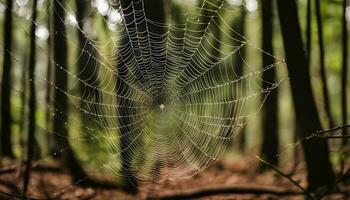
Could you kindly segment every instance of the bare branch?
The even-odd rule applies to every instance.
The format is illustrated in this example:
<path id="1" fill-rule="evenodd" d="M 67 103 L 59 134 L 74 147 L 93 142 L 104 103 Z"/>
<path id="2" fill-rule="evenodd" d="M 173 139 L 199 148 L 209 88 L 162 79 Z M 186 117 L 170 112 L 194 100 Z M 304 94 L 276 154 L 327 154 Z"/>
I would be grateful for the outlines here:
<path id="1" fill-rule="evenodd" d="M 278 169 L 264 160 L 258 156 L 255 157 L 261 161 L 261 162 L 275 171 L 282 176 L 286 178 L 292 183 L 303 191 L 303 193 L 311 199 L 314 199 L 314 197 L 307 191 L 298 183 L 294 180 L 288 175 Z"/>

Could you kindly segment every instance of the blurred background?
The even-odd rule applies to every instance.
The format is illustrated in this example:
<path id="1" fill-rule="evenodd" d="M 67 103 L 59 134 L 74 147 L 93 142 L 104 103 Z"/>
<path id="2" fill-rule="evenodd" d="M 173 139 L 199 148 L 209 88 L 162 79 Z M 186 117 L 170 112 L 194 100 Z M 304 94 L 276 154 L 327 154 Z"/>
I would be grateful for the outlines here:
<path id="1" fill-rule="evenodd" d="M 231 185 L 252 182 L 261 185 L 282 186 L 293 191 L 298 191 L 294 184 L 276 175 L 275 167 L 283 171 L 309 191 L 318 195 L 329 192 L 337 180 L 345 180 L 339 187 L 349 192 L 349 147 L 347 129 L 338 126 L 349 124 L 348 40 L 348 28 L 350 21 L 350 6 L 347 0 L 289 0 L 285 1 L 259 0 L 169 0 L 120 1 L 94 0 L 53 0 L 0 0 L 0 23 L 1 105 L 0 182 L 1 196 L 15 198 L 26 196 L 77 199 L 93 191 L 92 198 L 114 196 L 124 199 L 140 198 L 158 192 L 161 196 L 172 188 L 184 190 L 189 183 L 197 186 L 210 185 L 204 176 L 211 177 L 213 184 Z M 138 9 L 146 12 L 146 22 L 136 20 L 140 27 L 148 23 L 151 40 L 151 53 L 161 56 L 152 59 L 163 59 L 162 51 L 184 44 L 174 39 L 171 47 L 161 39 L 164 33 L 172 33 L 174 38 L 186 38 L 182 33 L 189 29 L 189 41 L 202 43 L 193 39 L 204 34 L 207 26 L 211 35 L 201 51 L 209 50 L 220 59 L 204 57 L 205 63 L 216 62 L 228 55 L 232 54 L 225 70 L 231 69 L 235 74 L 230 80 L 257 72 L 253 77 L 233 85 L 232 91 L 251 93 L 257 92 L 256 96 L 245 101 L 244 110 L 238 114 L 239 120 L 233 120 L 232 129 L 228 130 L 221 123 L 219 132 L 227 131 L 230 136 L 226 141 L 205 148 L 214 161 L 217 155 L 215 148 L 226 146 L 218 161 L 200 167 L 200 174 L 190 172 L 190 180 L 157 183 L 158 176 L 163 176 L 161 161 L 146 156 L 145 174 L 132 168 L 143 163 L 136 161 L 139 153 L 132 153 L 137 147 L 121 152 L 134 136 L 123 136 L 123 130 L 118 126 L 129 125 L 136 121 L 122 120 L 124 115 L 133 116 L 132 109 L 119 110 L 108 105 L 138 106 L 140 104 L 120 101 L 112 94 L 130 96 L 132 101 L 137 100 L 141 94 L 123 83 L 113 73 L 130 80 L 130 74 L 123 76 L 121 57 L 127 63 L 128 49 L 133 42 L 123 38 L 133 30 L 129 13 L 139 15 Z M 207 105 L 201 108 L 212 116 L 218 108 L 222 119 L 229 114 L 221 110 L 229 107 L 217 107 L 212 109 Z M 207 95 L 198 101 L 208 103 L 217 98 Z M 139 196 L 129 196 L 145 186 L 147 194 L 140 192 Z M 142 49 L 142 30 L 135 37 Z M 48 187 L 46 193 L 38 188 L 40 182 Z M 147 84 L 139 84 L 131 81 L 132 86 L 139 88 Z M 107 170 L 101 166 L 112 160 L 113 164 L 107 166 Z M 221 77 L 214 78 L 217 82 L 226 81 Z M 187 19 L 196 21 L 192 28 Z M 146 182 L 136 174 L 148 177 Z M 174 60 L 182 57 L 174 52 Z M 223 92 L 229 96 L 232 92 L 228 89 Z M 258 196 L 245 196 L 249 199 L 254 199 Z M 167 32 L 172 24 L 173 32 Z M 113 190 L 105 193 L 104 188 Z M 38 177 L 51 180 L 46 182 Z M 333 198 L 345 198 L 341 195 Z M 196 130 L 189 128 L 189 132 Z"/>

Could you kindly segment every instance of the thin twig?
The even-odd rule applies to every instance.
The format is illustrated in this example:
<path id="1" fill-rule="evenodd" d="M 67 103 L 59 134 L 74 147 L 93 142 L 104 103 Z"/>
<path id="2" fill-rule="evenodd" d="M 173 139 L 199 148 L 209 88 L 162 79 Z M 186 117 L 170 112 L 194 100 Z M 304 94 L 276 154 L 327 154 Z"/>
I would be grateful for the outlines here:
<path id="1" fill-rule="evenodd" d="M 332 186 L 327 189 L 329 190 L 327 190 L 318 197 L 319 200 L 320 200 L 329 193 L 342 181 L 347 178 L 350 174 L 350 168 L 342 175 L 344 176 L 339 177 Z"/>
<path id="2" fill-rule="evenodd" d="M 350 135 L 342 136 L 344 135 L 338 135 L 336 136 L 322 136 L 319 138 L 333 139 L 346 138 L 350 138 Z"/>
<path id="3" fill-rule="evenodd" d="M 324 130 L 318 131 L 317 130 L 316 134 L 321 134 L 331 132 L 345 128 L 350 128 L 350 124 L 346 124 L 348 125 L 340 125 L 337 127 L 332 128 Z"/>
<path id="4" fill-rule="evenodd" d="M 303 193 L 311 199 L 314 199 L 314 197 L 307 191 L 298 183 L 294 180 L 288 175 L 278 169 L 264 160 L 258 156 L 256 154 L 256 158 L 260 160 L 261 162 L 275 171 L 282 176 L 286 178 L 292 183 L 303 191 Z"/>
<path id="5" fill-rule="evenodd" d="M 350 128 L 350 124 L 346 124 L 348 125 L 340 125 L 337 127 L 332 128 L 323 130 L 320 130 L 313 133 L 310 133 L 310 135 L 305 137 L 301 138 L 295 142 L 291 144 L 290 144 L 292 149 L 296 147 L 303 142 L 307 141 L 308 140 L 320 138 L 327 139 L 335 139 L 344 138 L 348 138 L 350 137 L 349 135 L 343 136 L 345 135 L 335 135 L 325 134 L 328 133 L 333 132 L 342 129 Z M 284 150 L 276 155 L 276 158 L 280 157 L 283 154 L 288 150 L 284 149 Z"/>

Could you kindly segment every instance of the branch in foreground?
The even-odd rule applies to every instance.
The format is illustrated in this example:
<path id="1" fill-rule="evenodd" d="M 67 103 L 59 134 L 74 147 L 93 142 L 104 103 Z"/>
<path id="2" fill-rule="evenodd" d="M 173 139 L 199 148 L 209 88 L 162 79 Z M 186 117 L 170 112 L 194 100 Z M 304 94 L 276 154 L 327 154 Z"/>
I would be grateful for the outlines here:
<path id="1" fill-rule="evenodd" d="M 288 179 L 289 181 L 302 190 L 303 194 L 307 196 L 308 198 L 313 199 L 315 198 L 307 191 L 298 183 L 294 180 L 288 175 L 284 173 L 275 167 L 264 160 L 258 156 L 256 156 L 261 162 L 275 171 L 279 174 Z"/>
<path id="2" fill-rule="evenodd" d="M 349 123 L 348 125 L 341 125 L 337 127 L 332 128 L 324 130 L 317 131 L 316 133 L 312 134 L 309 136 L 303 139 L 303 140 L 307 140 L 315 138 L 325 138 L 329 139 L 338 138 L 350 138 L 350 135 L 339 135 L 341 136 L 335 135 L 328 135 L 325 133 L 330 133 L 336 131 L 345 129 L 350 128 L 350 127 Z"/>

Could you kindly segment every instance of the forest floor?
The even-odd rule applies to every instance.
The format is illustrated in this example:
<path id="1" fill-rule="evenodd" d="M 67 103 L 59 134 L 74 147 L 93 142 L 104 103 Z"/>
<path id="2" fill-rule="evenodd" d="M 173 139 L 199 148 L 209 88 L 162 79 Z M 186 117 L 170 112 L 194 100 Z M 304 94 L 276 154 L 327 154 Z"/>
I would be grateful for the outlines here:
<path id="1" fill-rule="evenodd" d="M 301 190 L 284 177 L 279 175 L 273 171 L 262 173 L 257 173 L 257 162 L 227 163 L 223 161 L 212 166 L 200 173 L 188 179 L 184 179 L 175 181 L 163 181 L 162 183 L 152 186 L 148 185 L 142 188 L 137 194 L 133 195 L 126 193 L 119 189 L 108 189 L 88 187 L 82 187 L 73 183 L 71 178 L 68 173 L 63 172 L 58 168 L 51 167 L 46 169 L 41 168 L 33 170 L 29 188 L 28 197 L 35 199 L 67 199 L 78 200 L 82 199 L 86 200 L 91 199 L 102 200 L 106 199 L 110 200 L 157 199 L 161 198 L 165 199 L 171 197 L 175 198 L 174 194 L 187 194 L 195 192 L 215 191 L 216 189 L 229 188 L 228 190 L 234 189 L 233 193 L 228 191 L 218 194 L 195 198 L 186 198 L 177 196 L 177 199 L 224 200 L 228 199 L 247 200 L 254 199 L 263 200 L 272 199 L 301 200 L 306 198 L 301 194 Z M 10 196 L 4 193 L 12 194 L 20 196 L 20 190 L 22 183 L 22 177 L 17 169 L 4 172 L 0 172 L 0 199 L 16 199 L 16 196 Z M 302 186 L 306 187 L 306 172 L 305 167 L 301 163 L 291 177 L 295 180 Z M 350 195 L 344 197 L 344 193 L 328 195 L 325 199 L 350 199 Z M 291 195 L 278 195 L 277 193 L 286 191 L 297 194 Z M 346 188 L 341 188 L 342 191 L 346 190 L 348 195 L 350 191 L 350 185 Z M 259 194 L 259 191 L 269 191 L 270 194 Z M 271 193 L 277 192 L 275 195 Z"/>

